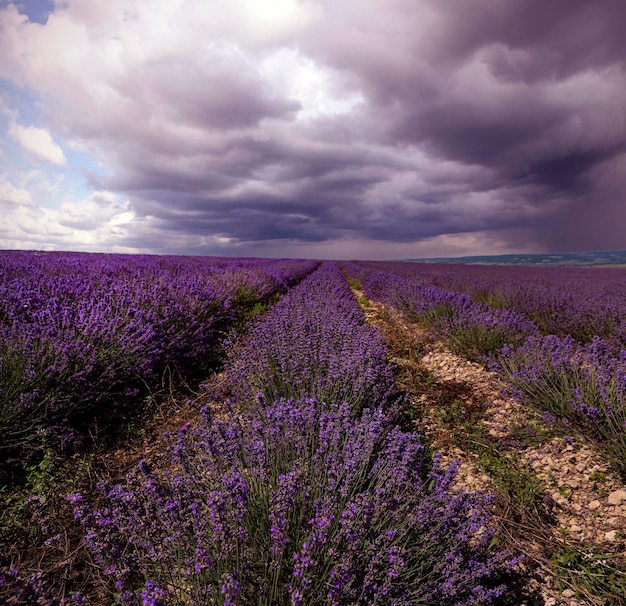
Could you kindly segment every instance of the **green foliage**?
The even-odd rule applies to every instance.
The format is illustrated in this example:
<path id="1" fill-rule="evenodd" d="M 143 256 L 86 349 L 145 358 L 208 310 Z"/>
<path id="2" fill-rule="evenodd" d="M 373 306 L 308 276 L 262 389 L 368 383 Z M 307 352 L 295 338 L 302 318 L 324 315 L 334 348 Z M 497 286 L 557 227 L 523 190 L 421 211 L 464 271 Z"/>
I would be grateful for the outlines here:
<path id="1" fill-rule="evenodd" d="M 443 424 L 467 427 L 468 423 L 468 419 L 466 417 L 466 408 L 460 400 L 454 400 L 451 404 L 438 408 L 437 413 L 440 420 Z"/>
<path id="2" fill-rule="evenodd" d="M 445 326 L 445 337 L 446 341 L 455 353 L 472 361 L 481 361 L 484 357 L 496 354 L 500 350 L 507 344 L 520 345 L 522 337 L 516 338 L 506 325 L 488 326 L 477 323 L 456 321 Z"/>
<path id="3" fill-rule="evenodd" d="M 242 284 L 237 287 L 235 291 L 234 301 L 237 306 L 246 307 L 250 307 L 259 302 L 259 295 L 255 289 L 250 286 L 246 284 Z"/>
<path id="4" fill-rule="evenodd" d="M 492 444 L 472 440 L 470 444 L 479 457 L 479 465 L 492 479 L 502 492 L 508 496 L 519 513 L 524 513 L 536 516 L 543 516 L 547 514 L 545 507 L 545 488 L 530 466 L 515 452 L 506 452 Z"/>
<path id="5" fill-rule="evenodd" d="M 601 470 L 596 470 L 590 474 L 589 479 L 593 481 L 594 482 L 604 483 L 605 482 L 609 479 L 609 475 L 608 472 L 600 471 Z"/>
<path id="6" fill-rule="evenodd" d="M 7 491 L 6 487 L 0 487 L 0 536 L 4 540 L 0 540 L 0 548 L 7 549 L 8 543 L 13 541 L 16 533 L 22 529 L 25 528 L 30 517 L 27 501 L 22 495 Z M 6 540 L 7 545 L 3 545 Z"/>
<path id="7" fill-rule="evenodd" d="M 485 304 L 494 309 L 504 309 L 513 307 L 514 303 L 513 299 L 504 293 L 498 293 L 488 289 L 489 288 L 477 288 L 470 293 L 474 301 Z"/>
<path id="8" fill-rule="evenodd" d="M 241 299 L 237 299 L 238 311 L 238 317 L 235 323 L 235 328 L 237 332 L 245 332 L 247 325 L 256 318 L 266 314 L 270 307 L 280 299 L 280 293 L 276 292 L 270 297 L 263 300 L 259 299 L 258 295 L 251 295 L 252 290 L 244 286 L 244 293 Z"/>
<path id="9" fill-rule="evenodd" d="M 551 559 L 552 567 L 562 588 L 574 587 L 581 593 L 601 598 L 603 606 L 623 606 L 626 602 L 626 574 L 623 567 L 624 554 L 604 552 L 599 546 L 584 547 L 580 549 L 568 544 L 564 544 L 557 549 Z"/>
<path id="10" fill-rule="evenodd" d="M 363 296 L 358 296 L 357 299 L 358 302 L 361 307 L 368 308 L 372 305 L 370 301 L 367 297 Z"/>
<path id="11" fill-rule="evenodd" d="M 554 437 L 562 434 L 559 426 L 550 427 L 546 425 L 531 421 L 525 421 L 523 422 L 515 422 L 508 433 L 507 442 L 516 446 L 520 445 L 529 446 L 539 446 L 548 442 Z"/>
<path id="12" fill-rule="evenodd" d="M 57 478 L 57 465 L 49 449 L 43 448 L 44 456 L 40 462 L 26 467 L 26 485 L 28 495 L 33 495 L 46 494 L 54 484 Z"/>
<path id="13" fill-rule="evenodd" d="M 362 290 L 362 286 L 361 281 L 355 278 L 350 276 L 346 276 L 348 282 L 351 288 L 355 290 Z"/>
<path id="14" fill-rule="evenodd" d="M 34 463 L 25 466 L 25 483 L 22 489 L 14 489 L 10 491 L 5 487 L 0 488 L 0 535 L 3 539 L 0 543 L 0 550 L 7 550 L 10 543 L 20 534 L 31 534 L 38 530 L 31 523 L 33 512 L 30 500 L 35 498 L 37 503 L 43 505 L 54 489 L 58 480 L 59 468 L 49 448 L 42 447 L 43 457 L 38 463 Z"/>

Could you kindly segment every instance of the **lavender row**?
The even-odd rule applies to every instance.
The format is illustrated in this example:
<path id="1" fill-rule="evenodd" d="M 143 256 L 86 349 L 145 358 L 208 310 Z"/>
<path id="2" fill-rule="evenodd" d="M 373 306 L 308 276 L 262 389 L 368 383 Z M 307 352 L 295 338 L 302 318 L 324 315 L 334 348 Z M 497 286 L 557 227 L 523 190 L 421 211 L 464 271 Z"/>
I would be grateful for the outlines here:
<path id="1" fill-rule="evenodd" d="M 412 320 L 418 319 L 423 322 L 435 333 L 446 340 L 457 353 L 473 360 L 483 360 L 494 354 L 505 345 L 520 345 L 530 336 L 539 334 L 538 327 L 523 314 L 511 309 L 496 309 L 475 300 L 467 294 L 441 288 L 425 281 L 404 278 L 392 272 L 378 270 L 358 264 L 346 264 L 344 266 L 350 275 L 358 281 L 366 296 L 393 305 Z"/>
<path id="2" fill-rule="evenodd" d="M 107 508 L 92 511 L 79 493 L 70 495 L 78 519 L 87 527 L 86 543 L 96 562 L 115 579 L 121 604 L 256 604 L 263 605 L 342 604 L 414 604 L 469 605 L 488 604 L 506 591 L 502 575 L 517 565 L 515 560 L 490 548 L 494 537 L 489 517 L 490 498 L 476 493 L 452 493 L 455 468 L 428 467 L 426 451 L 415 435 L 388 426 L 385 413 L 379 408 L 356 414 L 348 403 L 331 405 L 312 399 L 282 401 L 226 421 L 214 419 L 205 411 L 203 425 L 195 430 L 182 428 L 171 439 L 174 471 L 157 474 L 144 461 L 124 486 L 101 485 Z"/>
<path id="3" fill-rule="evenodd" d="M 443 289 L 430 283 L 428 275 L 424 280 L 410 280 L 399 275 L 351 264 L 345 266 L 360 282 L 367 295 L 395 306 L 410 318 L 425 322 L 460 353 L 469 356 L 478 352 L 489 355 L 481 359 L 505 381 L 509 395 L 546 413 L 548 420 L 578 427 L 602 449 L 620 474 L 626 477 L 626 349 L 619 346 L 613 338 L 593 337 L 590 343 L 580 343 L 571 335 L 543 335 L 514 309 L 493 309 L 472 299 L 469 295 Z"/>
<path id="4" fill-rule="evenodd" d="M 77 518 L 86 527 L 86 544 L 96 562 L 114 580 L 121 604 L 332 604 L 407 604 L 475 605 L 492 603 L 506 591 L 505 577 L 517 564 L 515 559 L 495 549 L 489 496 L 454 489 L 455 467 L 443 468 L 432 458 L 416 434 L 397 427 L 392 404 L 397 395 L 381 337 L 368 325 L 337 266 L 327 263 L 290 291 L 249 329 L 245 337 L 233 344 L 226 367 L 235 406 L 217 419 L 205 408 L 198 429 L 187 424 L 168 437 L 173 462 L 166 471 L 155 472 L 143 460 L 124 486 L 100 485 L 103 501 L 98 509 L 92 509 L 81 494 L 69 495 Z"/>
<path id="5" fill-rule="evenodd" d="M 411 263 L 394 263 L 368 262 L 366 266 L 380 270 L 387 271 L 423 285 L 430 285 L 471 295 L 474 300 L 486 303 L 492 307 L 512 309 L 525 315 L 538 325 L 543 334 L 553 334 L 561 337 L 570 336 L 583 343 L 590 343 L 596 335 L 611 341 L 618 347 L 626 347 L 626 271 L 620 268 L 569 268 L 510 266 L 495 266 Z"/>
<path id="6" fill-rule="evenodd" d="M 280 398 L 314 397 L 330 403 L 348 401 L 356 409 L 371 405 L 379 405 L 397 396 L 393 372 L 387 361 L 385 344 L 376 330 L 368 325 L 345 279 L 333 263 L 325 263 L 315 272 L 286 294 L 265 317 L 251 326 L 249 332 L 230 349 L 225 366 L 233 398 L 240 403 L 247 404 L 258 397 L 269 403 Z"/>
<path id="7" fill-rule="evenodd" d="M 155 388 L 165 368 L 189 377 L 215 363 L 224 331 L 234 322 L 243 305 L 265 300 L 275 292 L 283 292 L 315 267 L 313 262 L 173 257 L 16 252 L 0 253 L 0 453 L 39 439 L 42 431 L 52 436 L 60 446 L 81 442 L 86 426 L 98 417 L 117 421 L 125 414 L 134 412 L 150 387 Z"/>

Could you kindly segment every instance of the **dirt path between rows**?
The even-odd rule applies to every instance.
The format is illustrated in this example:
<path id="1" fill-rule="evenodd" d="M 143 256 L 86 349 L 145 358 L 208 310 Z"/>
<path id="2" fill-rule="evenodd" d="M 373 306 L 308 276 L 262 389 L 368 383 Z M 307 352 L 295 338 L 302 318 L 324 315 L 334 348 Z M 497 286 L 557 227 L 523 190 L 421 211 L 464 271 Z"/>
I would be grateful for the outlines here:
<path id="1" fill-rule="evenodd" d="M 379 328 L 389 341 L 391 361 L 397 366 L 400 386 L 409 393 L 418 429 L 446 461 L 460 460 L 457 485 L 462 488 L 485 491 L 496 495 L 494 511 L 500 538 L 505 545 L 526 556 L 524 567 L 526 581 L 518 605 L 571 606 L 597 606 L 605 604 L 626 604 L 626 487 L 598 452 L 580 436 L 565 434 L 539 414 L 502 395 L 499 380 L 481 366 L 451 353 L 443 343 L 431 339 L 418 325 L 407 322 L 392 308 L 366 299 L 360 291 L 354 290 L 369 323 Z"/>

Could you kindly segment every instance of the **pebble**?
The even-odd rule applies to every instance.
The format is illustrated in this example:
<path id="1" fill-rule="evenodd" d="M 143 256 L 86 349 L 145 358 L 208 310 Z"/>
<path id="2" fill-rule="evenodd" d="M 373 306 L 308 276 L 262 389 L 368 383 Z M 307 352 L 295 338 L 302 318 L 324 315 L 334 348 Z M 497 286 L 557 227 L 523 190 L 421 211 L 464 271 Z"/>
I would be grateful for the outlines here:
<path id="1" fill-rule="evenodd" d="M 565 589 L 562 593 L 561 595 L 566 598 L 569 598 L 574 597 L 575 593 L 572 589 Z"/>
<path id="2" fill-rule="evenodd" d="M 557 491 L 553 491 L 550 495 L 552 499 L 553 500 L 558 503 L 564 500 L 563 497 L 563 496 L 560 491 L 556 490 Z"/>
<path id="3" fill-rule="evenodd" d="M 611 505 L 618 505 L 625 501 L 626 501 L 626 490 L 617 490 L 609 494 L 608 499 L 608 503 Z"/>
<path id="4" fill-rule="evenodd" d="M 620 518 L 618 517 L 611 517 L 607 519 L 606 523 L 611 526 L 617 526 L 619 523 L 620 525 Z"/>
<path id="5" fill-rule="evenodd" d="M 590 510 L 595 510 L 599 508 L 600 508 L 601 504 L 600 501 L 596 500 L 594 500 L 590 502 L 588 506 Z"/>
<path id="6" fill-rule="evenodd" d="M 611 542 L 615 542 L 616 538 L 617 530 L 613 530 L 606 532 L 604 536 L 607 541 Z"/>

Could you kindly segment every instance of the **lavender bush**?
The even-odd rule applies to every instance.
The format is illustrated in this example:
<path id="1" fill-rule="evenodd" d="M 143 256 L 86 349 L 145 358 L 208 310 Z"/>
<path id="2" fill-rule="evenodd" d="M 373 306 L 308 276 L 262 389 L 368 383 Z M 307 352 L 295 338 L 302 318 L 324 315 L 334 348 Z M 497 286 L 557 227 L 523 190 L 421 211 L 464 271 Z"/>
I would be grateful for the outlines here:
<path id="1" fill-rule="evenodd" d="M 418 280 L 408 280 L 392 273 L 362 268 L 353 264 L 345 265 L 348 272 L 356 277 L 367 296 L 394 306 L 412 321 L 421 321 L 435 334 L 445 339 L 449 346 L 457 353 L 473 360 L 481 360 L 490 355 L 494 354 L 506 344 L 516 346 L 522 344 L 528 336 L 538 334 L 538 328 L 522 314 L 510 309 L 493 309 L 483 303 L 477 302 L 468 295 L 440 288 L 427 282 L 423 283 Z"/>
<path id="2" fill-rule="evenodd" d="M 503 269 L 405 264 L 364 263 L 343 265 L 355 277 L 368 295 L 396 306 L 410 318 L 422 321 L 463 356 L 485 362 L 506 381 L 508 393 L 521 401 L 584 429 L 586 435 L 592 436 L 611 459 L 619 472 L 626 476 L 626 352 L 621 344 L 618 309 L 625 293 L 619 271 L 579 270 L 569 272 L 552 269 L 552 273 L 526 268 Z M 437 285 L 442 283 L 480 292 L 488 300 L 492 293 L 501 303 L 508 302 L 513 308 L 493 308 L 477 302 L 467 294 L 443 289 Z M 539 329 L 519 309 L 527 309 L 545 331 L 548 326 L 557 329 L 558 335 L 541 336 Z M 511 278 L 519 275 L 536 279 L 522 286 Z M 550 288 L 544 281 L 549 274 L 560 280 Z M 502 279 L 501 283 L 486 281 L 487 272 Z M 585 292 L 606 298 L 586 300 Z M 609 333 L 609 337 L 592 336 L 595 330 Z M 543 318 L 537 307 L 541 301 L 545 306 Z M 583 286 L 583 276 L 589 277 L 590 285 Z M 380 270 L 393 267 L 395 274 Z M 591 319 L 596 308 L 599 317 Z M 609 277 L 617 279 L 609 285 Z"/>
<path id="3" fill-rule="evenodd" d="M 101 486 L 106 502 L 92 511 L 79 493 L 70 496 L 78 519 L 85 525 L 87 546 L 106 573 L 114 577 L 121 604 L 364 604 L 488 604 L 505 591 L 500 577 L 516 564 L 511 558 L 493 548 L 493 533 L 489 520 L 489 498 L 478 493 L 452 492 L 454 468 L 442 469 L 437 462 L 429 469 L 427 453 L 417 437 L 390 425 L 381 409 L 367 409 L 357 415 L 348 403 L 327 405 L 314 399 L 285 400 L 226 421 L 211 418 L 205 409 L 203 425 L 197 429 L 182 428 L 171 438 L 172 470 L 156 473 L 143 461 L 125 486 Z"/>
<path id="4" fill-rule="evenodd" d="M 435 329 L 451 346 L 454 351 L 470 360 L 483 361 L 500 350 L 503 346 L 515 347 L 521 345 L 527 337 L 538 332 L 536 326 L 521 314 L 509 309 L 492 309 L 485 305 L 472 300 L 464 305 L 455 306 L 452 313 L 435 323 Z"/>
<path id="5" fill-rule="evenodd" d="M 505 347 L 491 363 L 491 368 L 500 374 L 508 384 L 508 392 L 522 402 L 584 428 L 587 435 L 595 438 L 613 462 L 617 470 L 626 477 L 626 351 L 618 351 L 611 345 L 597 336 L 590 344 L 582 345 L 570 337 L 561 338 L 552 336 L 529 338 L 524 345 L 516 349 Z"/>
<path id="6" fill-rule="evenodd" d="M 357 408 L 366 405 L 388 401 L 397 396 L 393 372 L 386 359 L 386 346 L 375 329 L 368 325 L 345 279 L 334 264 L 326 263 L 319 269 L 290 291 L 263 317 L 250 328 L 246 336 L 229 351 L 225 369 L 236 401 L 248 405 L 259 393 L 268 404 L 280 397 L 289 398 L 315 397 L 324 401 L 347 401 Z"/>
<path id="7" fill-rule="evenodd" d="M 15 568 L 11 568 L 4 570 L 0 570 L 0 600 L 7 606 L 20 606 L 24 604 L 41 604 L 47 606 L 85 606 L 87 603 L 83 596 L 78 592 L 68 598 L 58 598 L 46 583 L 41 572 L 35 574 L 27 578 L 23 578 Z"/>

